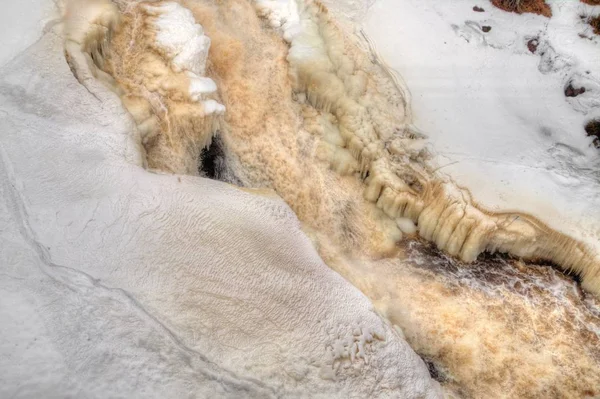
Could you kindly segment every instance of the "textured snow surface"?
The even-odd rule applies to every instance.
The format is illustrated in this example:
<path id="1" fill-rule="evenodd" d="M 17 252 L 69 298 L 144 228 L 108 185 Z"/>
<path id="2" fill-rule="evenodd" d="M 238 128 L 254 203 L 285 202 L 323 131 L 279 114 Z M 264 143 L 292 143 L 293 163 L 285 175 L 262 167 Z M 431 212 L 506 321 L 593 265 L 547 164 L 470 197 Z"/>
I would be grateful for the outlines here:
<path id="1" fill-rule="evenodd" d="M 440 173 L 449 175 L 460 185 L 467 187 L 482 206 L 495 211 L 517 210 L 537 217 L 553 228 L 600 248 L 600 157 L 583 128 L 586 121 L 600 115 L 600 55 L 598 38 L 583 38 L 578 35 L 590 35 L 589 29 L 579 15 L 589 15 L 593 7 L 572 0 L 549 0 L 554 16 L 550 19 L 532 14 L 507 13 L 496 8 L 488 1 L 461 1 L 379 0 L 370 9 L 365 22 L 365 30 L 389 65 L 401 74 L 412 93 L 413 122 L 429 137 Z M 588 91 L 577 97 L 565 97 L 564 90 L 570 81 L 577 87 L 583 83 Z M 528 49 L 528 42 L 534 38 L 539 44 L 534 54 Z M 474 4 L 483 7 L 486 12 L 473 12 Z M 492 28 L 488 33 L 483 32 L 484 25 Z"/>
<path id="2" fill-rule="evenodd" d="M 251 195 L 219 182 L 187 176 L 151 174 L 142 168 L 141 147 L 132 123 L 117 98 L 93 81 L 85 88 L 76 81 L 64 60 L 61 37 L 55 29 L 3 68 L 0 74 L 0 332 L 0 397 L 351 397 L 438 397 L 439 389 L 424 364 L 403 339 L 375 313 L 368 299 L 321 261 L 290 209 L 279 198 Z"/>

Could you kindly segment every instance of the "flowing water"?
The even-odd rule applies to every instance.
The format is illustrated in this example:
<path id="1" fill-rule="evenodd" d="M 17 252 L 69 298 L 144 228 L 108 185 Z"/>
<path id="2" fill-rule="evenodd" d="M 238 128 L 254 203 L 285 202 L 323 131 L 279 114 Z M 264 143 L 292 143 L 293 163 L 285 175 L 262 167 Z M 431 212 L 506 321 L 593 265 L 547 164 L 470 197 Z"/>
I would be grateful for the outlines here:
<path id="1" fill-rule="evenodd" d="M 474 262 L 465 262 L 482 251 L 497 249 L 533 258 L 545 253 L 554 260 L 552 244 L 569 255 L 577 245 L 527 219 L 516 231 L 499 216 L 480 211 L 464 192 L 451 190 L 433 174 L 424 139 L 411 128 L 409 107 L 400 87 L 369 49 L 368 43 L 351 37 L 333 22 L 320 4 L 298 5 L 303 34 L 286 41 L 268 9 L 245 0 L 181 0 L 211 42 L 205 74 L 217 84 L 218 92 L 205 96 L 226 106 L 224 115 L 210 114 L 206 107 L 188 97 L 189 75 L 170 67 L 168 54 L 156 47 L 158 3 L 120 1 L 113 36 L 102 44 L 93 59 L 99 77 L 118 93 L 138 125 L 149 168 L 171 173 L 196 174 L 222 180 L 245 189 L 272 190 L 291 206 L 326 263 L 362 291 L 429 364 L 432 375 L 441 382 L 448 394 L 460 397 L 592 397 L 600 394 L 600 305 L 593 295 L 582 290 L 575 276 L 567 276 L 556 266 L 483 252 Z M 447 197 L 463 197 L 449 204 Z M 576 259 L 587 259 L 583 249 Z"/>

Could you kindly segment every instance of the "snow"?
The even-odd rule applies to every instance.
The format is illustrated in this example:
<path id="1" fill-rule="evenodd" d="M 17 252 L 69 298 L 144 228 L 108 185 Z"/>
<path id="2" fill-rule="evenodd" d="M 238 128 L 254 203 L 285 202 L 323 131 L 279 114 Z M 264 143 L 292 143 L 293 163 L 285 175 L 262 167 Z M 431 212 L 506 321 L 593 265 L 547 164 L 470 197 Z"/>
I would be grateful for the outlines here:
<path id="1" fill-rule="evenodd" d="M 166 2 L 156 6 L 149 5 L 145 7 L 149 12 L 156 13 L 157 16 L 153 23 L 156 30 L 156 44 L 161 50 L 166 51 L 172 60 L 172 66 L 175 71 L 189 70 L 199 75 L 204 75 L 210 44 L 210 39 L 203 34 L 203 30 L 201 25 L 196 23 L 191 12 L 177 3 L 171 2 Z"/>
<path id="2" fill-rule="evenodd" d="M 592 8 L 576 1 L 559 0 L 549 1 L 554 12 L 551 19 L 536 15 L 507 13 L 495 8 L 487 1 L 436 1 L 432 2 L 379 0 L 370 9 L 364 23 L 364 30 L 386 62 L 404 78 L 412 94 L 413 123 L 428 136 L 438 172 L 451 177 L 456 183 L 469 189 L 478 203 L 493 211 L 521 211 L 535 216 L 551 227 L 598 248 L 600 235 L 600 180 L 598 172 L 600 157 L 582 128 L 587 120 L 600 116 L 598 83 L 600 78 L 598 39 L 585 39 L 578 36 L 590 30 L 578 17 Z M 586 83 L 587 93 L 575 98 L 565 98 L 564 89 L 571 80 Z M 527 44 L 534 37 L 540 42 L 535 55 L 529 51 Z M 485 12 L 479 13 L 472 10 L 474 4 L 483 7 Z M 489 33 L 482 32 L 482 26 L 491 26 Z"/>
<path id="3" fill-rule="evenodd" d="M 299 14 L 297 0 L 256 0 L 255 3 L 259 14 L 266 16 L 272 27 L 281 28 L 283 33 L 283 37 L 287 42 L 291 42 L 296 35 L 302 31 Z"/>
<path id="4" fill-rule="evenodd" d="M 0 17 L 0 25 L 5 34 L 0 35 L 0 66 L 4 64 L 15 56 L 23 49 L 32 44 L 41 37 L 45 27 L 58 17 L 57 13 L 55 12 L 53 3 L 46 0 L 25 0 L 16 2 L 4 2 Z"/>
<path id="5" fill-rule="evenodd" d="M 414 234 L 417 232 L 417 228 L 413 221 L 411 219 L 407 218 L 398 218 L 397 217 L 396 222 L 401 231 L 406 234 Z"/>
<path id="6" fill-rule="evenodd" d="M 164 2 L 157 6 L 147 5 L 145 9 L 157 17 L 152 21 L 156 32 L 156 41 L 152 42 L 157 49 L 165 53 L 170 62 L 172 69 L 176 72 L 186 71 L 186 75 L 190 78 L 189 95 L 193 101 L 200 101 L 204 94 L 214 93 L 218 89 L 213 79 L 203 76 L 206 72 L 206 65 L 210 44 L 210 38 L 204 34 L 202 26 L 196 23 L 190 10 L 174 2 Z M 202 101 L 205 115 L 216 114 L 221 114 L 225 112 L 225 107 L 213 99 Z"/>
<path id="7" fill-rule="evenodd" d="M 205 115 L 216 114 L 221 114 L 225 112 L 225 107 L 214 100 L 210 99 L 202 101 L 202 102 L 204 109 L 204 111 Z"/>
<path id="8" fill-rule="evenodd" d="M 190 94 L 194 100 L 198 101 L 199 95 L 213 93 L 218 89 L 215 83 L 212 79 L 194 74 L 193 72 L 187 72 L 191 82 L 190 85 Z"/>
<path id="9" fill-rule="evenodd" d="M 200 76 L 188 71 L 188 75 L 190 79 L 190 83 L 189 92 L 190 96 L 193 101 L 201 101 L 204 106 L 204 115 L 217 114 L 223 114 L 226 110 L 225 106 L 212 99 L 204 100 L 202 101 L 204 95 L 213 93 L 217 91 L 216 83 L 211 79 L 206 77 Z"/>
<path id="10" fill-rule="evenodd" d="M 348 396 L 436 397 L 441 393 L 423 363 L 391 325 L 380 317 L 366 297 L 323 263 L 289 207 L 276 196 L 240 191 L 226 184 L 190 176 L 153 174 L 143 168 L 141 137 L 117 97 L 92 78 L 83 86 L 74 78 L 65 61 L 60 30 L 56 28 L 42 36 L 42 25 L 52 17 L 47 3 L 39 2 L 31 13 L 24 12 L 32 3 L 10 7 L 6 15 L 0 90 L 0 302 L 0 396 L 33 397 L 231 397 Z M 578 17 L 592 8 L 575 2 L 553 0 L 553 18 L 505 13 L 484 2 L 485 13 L 474 13 L 472 1 L 437 2 L 379 0 L 370 9 L 364 29 L 388 63 L 402 74 L 412 92 L 413 123 L 428 135 L 438 172 L 469 188 L 478 202 L 493 210 L 520 210 L 538 217 L 553 227 L 596 246 L 599 237 L 598 154 L 581 128 L 586 120 L 599 115 L 598 39 L 582 39 L 590 30 Z M 155 16 L 156 50 L 166 53 L 175 72 L 187 75 L 191 100 L 203 103 L 205 113 L 223 113 L 225 106 L 203 96 L 217 91 L 215 82 L 204 76 L 210 41 L 188 10 L 172 2 L 146 8 Z M 319 57 L 317 26 L 302 26 L 296 1 L 260 0 L 259 8 L 293 45 L 292 60 L 309 61 Z M 340 12 L 357 21 L 369 2 L 340 2 Z M 586 94 L 565 99 L 564 88 L 569 83 L 586 86 Z M 395 221 L 402 232 L 413 235 L 417 228 L 411 219 L 399 218 Z M 340 146 L 341 137 L 330 122 L 326 140 Z M 540 44 L 533 55 L 526 42 L 535 38 Z M 388 284 L 378 271 L 375 287 Z M 491 26 L 491 32 L 482 34 L 481 26 Z M 413 141 L 419 149 L 424 140 Z"/>
<path id="11" fill-rule="evenodd" d="M 226 184 L 197 177 L 153 174 L 143 168 L 141 144 L 132 120 L 116 96 L 97 81 L 87 79 L 85 87 L 76 80 L 65 60 L 60 30 L 55 28 L 4 67 L 0 74 L 0 282 L 0 364 L 0 397 L 282 397 L 298 396 L 347 397 L 351 396 L 440 397 L 439 386 L 430 378 L 425 365 L 388 323 L 378 316 L 367 298 L 322 262 L 289 207 L 276 196 L 262 196 L 238 190 Z"/>

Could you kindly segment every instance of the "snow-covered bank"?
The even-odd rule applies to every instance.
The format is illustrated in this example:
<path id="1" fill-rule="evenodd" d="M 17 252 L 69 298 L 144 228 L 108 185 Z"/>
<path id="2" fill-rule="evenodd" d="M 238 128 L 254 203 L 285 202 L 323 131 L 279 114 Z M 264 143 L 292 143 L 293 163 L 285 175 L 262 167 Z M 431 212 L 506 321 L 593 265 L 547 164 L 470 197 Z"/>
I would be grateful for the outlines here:
<path id="1" fill-rule="evenodd" d="M 0 14 L 0 28 L 2 33 L 0 36 L 0 67 L 18 54 L 21 50 L 32 44 L 42 36 L 44 29 L 49 29 L 54 22 L 60 18 L 54 3 L 46 0 L 25 0 L 16 2 L 8 2 L 2 5 L 2 11 Z"/>
<path id="2" fill-rule="evenodd" d="M 598 38 L 583 38 L 578 35 L 590 31 L 579 15 L 588 15 L 593 8 L 577 1 L 549 0 L 554 13 L 551 19 L 531 14 L 516 15 L 496 9 L 487 1 L 437 1 L 433 2 L 380 0 L 371 7 L 365 23 L 365 31 L 375 43 L 383 58 L 404 77 L 412 94 L 413 123 L 429 136 L 439 173 L 450 176 L 456 183 L 469 189 L 477 203 L 492 211 L 519 211 L 535 216 L 550 227 L 584 242 L 597 250 L 600 244 L 600 156 L 583 129 L 585 122 L 600 115 L 600 55 Z M 571 81 L 577 88 L 584 84 L 588 91 L 578 97 L 565 97 L 565 89 Z M 486 12 L 474 12 L 474 5 L 482 6 Z M 532 53 L 528 45 L 532 41 L 538 48 Z M 486 34 L 484 26 L 492 28 Z"/>
<path id="3" fill-rule="evenodd" d="M 324 264 L 299 228 L 299 222 L 283 201 L 242 192 L 223 183 L 187 176 L 151 174 L 142 168 L 141 144 L 133 123 L 116 96 L 106 90 L 100 82 L 88 81 L 85 88 L 74 78 L 66 62 L 58 29 L 48 34 L 0 71 L 0 198 L 1 242 L 0 305 L 2 340 L 0 347 L 1 396 L 26 397 L 188 397 L 216 397 L 347 396 L 438 397 L 438 386 L 430 378 L 425 365 L 392 328 L 375 313 L 369 300 Z"/>

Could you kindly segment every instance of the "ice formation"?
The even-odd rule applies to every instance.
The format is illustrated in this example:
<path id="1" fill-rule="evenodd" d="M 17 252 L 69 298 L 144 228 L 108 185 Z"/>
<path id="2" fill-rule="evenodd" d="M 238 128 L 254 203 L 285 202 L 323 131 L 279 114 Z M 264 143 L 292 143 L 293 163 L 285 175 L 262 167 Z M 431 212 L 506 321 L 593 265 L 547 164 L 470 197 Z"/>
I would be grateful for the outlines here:
<path id="1" fill-rule="evenodd" d="M 124 104 L 136 122 L 142 141 L 147 152 L 150 167 L 171 172 L 193 174 L 197 171 L 198 149 L 207 146 L 218 128 L 220 116 L 225 112 L 225 107 L 214 98 L 217 88 L 213 80 L 205 76 L 210 40 L 203 32 L 202 26 L 196 23 L 189 10 L 171 2 L 157 3 L 121 4 L 122 8 L 129 7 L 123 14 L 113 2 L 98 0 L 85 7 L 74 5 L 67 8 L 66 25 L 66 49 L 68 58 L 86 57 L 92 74 L 101 77 L 105 83 L 119 94 Z M 105 62 L 106 44 L 110 41 L 111 47 L 122 46 L 123 52 L 111 51 L 109 55 L 122 57 L 120 61 Z M 119 41 L 124 35 L 117 35 L 114 41 L 110 39 L 121 26 L 126 26 L 131 36 L 128 42 Z M 75 64 L 73 68 L 78 78 L 88 70 Z M 132 13 L 136 15 L 128 26 Z M 115 26 L 115 21 L 121 21 L 119 27 Z M 145 23 L 139 22 L 143 16 Z"/>
<path id="2" fill-rule="evenodd" d="M 258 1 L 258 14 L 268 17 L 271 26 L 282 30 L 282 35 L 290 45 L 287 60 L 296 97 L 302 96 L 317 111 L 322 138 L 318 149 L 319 157 L 327 159 L 340 175 L 358 175 L 365 181 L 364 198 L 375 205 L 392 220 L 409 219 L 418 226 L 419 235 L 437 244 L 439 248 L 466 261 L 473 261 L 483 251 L 509 253 L 527 259 L 547 259 L 581 275 L 585 289 L 597 292 L 600 281 L 600 260 L 595 248 L 551 228 L 538 218 L 519 212 L 491 212 L 478 205 L 467 190 L 435 172 L 435 165 L 426 161 L 426 151 L 410 127 L 410 116 L 406 110 L 406 101 L 400 96 L 391 104 L 382 98 L 381 91 L 389 90 L 381 79 L 374 82 L 357 59 L 354 43 L 344 39 L 323 8 L 317 4 L 288 1 Z M 98 65 L 116 78 L 124 103 L 138 124 L 145 144 L 151 139 L 168 142 L 158 148 L 179 146 L 187 150 L 175 154 L 165 161 L 166 154 L 148 157 L 155 167 L 189 173 L 195 170 L 198 148 L 205 147 L 218 127 L 219 120 L 213 120 L 209 115 L 222 113 L 226 108 L 213 99 L 201 100 L 205 94 L 216 92 L 214 80 L 203 76 L 210 42 L 194 19 L 192 12 L 174 3 L 147 5 L 135 5 L 140 18 L 149 18 L 151 30 L 125 22 L 135 38 L 146 38 L 125 45 L 116 40 L 109 65 Z M 81 20 L 100 19 L 106 25 L 105 32 L 98 28 L 83 34 L 75 22 L 68 30 L 75 32 L 67 43 L 68 54 L 70 41 L 83 44 L 82 53 L 97 64 L 102 57 L 102 49 L 120 16 L 114 7 L 97 2 Z M 144 48 L 155 49 L 164 56 L 160 60 Z M 388 231 L 394 241 L 401 236 L 400 230 Z M 140 74 L 149 77 L 141 82 L 134 78 Z M 195 107 L 188 102 L 200 101 L 203 107 Z M 187 82 L 188 90 L 181 89 L 181 80 Z M 165 71 L 166 62 L 172 67 L 173 72 Z M 137 56 L 145 62 L 132 62 Z M 153 144 L 148 144 L 145 149 L 152 151 Z M 191 129 L 196 137 L 189 137 Z"/>
<path id="3" fill-rule="evenodd" d="M 565 269 L 574 271 L 581 276 L 585 288 L 597 295 L 600 291 L 600 254 L 597 247 L 577 240 L 551 228 L 538 218 L 519 212 L 491 212 L 479 205 L 466 188 L 460 187 L 435 171 L 435 165 L 423 161 L 422 147 L 412 144 L 411 132 L 402 112 L 405 108 L 397 108 L 393 115 L 387 115 L 372 93 L 368 92 L 364 72 L 348 54 L 346 43 L 322 8 L 309 2 L 297 10 L 281 2 L 266 1 L 257 3 L 261 13 L 267 14 L 272 26 L 281 26 L 290 45 L 288 57 L 295 90 L 304 93 L 309 103 L 321 111 L 333 114 L 337 121 L 336 132 L 339 132 L 339 143 L 329 145 L 337 148 L 329 151 L 330 160 L 337 170 L 347 174 L 358 172 L 365 180 L 364 199 L 376 204 L 390 219 L 408 218 L 418 225 L 419 234 L 450 254 L 468 262 L 474 261 L 481 252 L 504 252 L 526 259 L 540 259 L 551 260 Z M 353 158 L 340 156 L 349 152 Z M 389 131 L 393 125 L 398 131 Z M 292 10 L 287 16 L 284 10 Z"/>
<path id="4" fill-rule="evenodd" d="M 92 79 L 97 64 L 102 36 L 113 19 L 105 17 L 111 3 L 83 2 L 74 10 L 96 35 L 94 40 L 58 25 L 2 68 L 0 83 L 0 235 L 1 292 L 0 397 L 242 397 L 361 396 L 442 397 L 437 384 L 429 378 L 426 366 L 385 320 L 378 316 L 367 298 L 322 262 L 289 207 L 278 197 L 248 193 L 220 182 L 191 176 L 153 173 L 145 169 L 139 126 L 122 105 L 117 85 Z M 69 69 L 62 52 L 67 38 L 68 56 L 79 82 Z"/>
<path id="5" fill-rule="evenodd" d="M 534 387 L 527 375 L 510 377 L 511 384 L 518 378 L 516 395 L 529 385 L 532 391 L 560 393 L 562 384 L 573 392 L 585 392 L 597 380 L 589 376 L 573 383 L 573 375 L 598 366 L 596 354 L 587 351 L 579 364 L 573 363 L 573 350 L 563 348 L 570 327 L 557 322 L 556 337 L 545 336 L 538 342 L 561 345 L 561 356 L 569 360 L 565 380 L 558 378 L 563 369 L 546 365 L 543 357 L 535 357 L 539 347 L 533 344 L 536 328 L 515 340 L 527 348 L 528 357 L 523 363 L 511 363 L 520 349 L 507 344 L 498 349 L 482 338 L 481 348 L 473 343 L 478 334 L 502 339 L 498 325 L 492 334 L 485 304 L 489 297 L 470 287 L 457 288 L 435 274 L 411 275 L 404 268 L 418 267 L 402 260 L 407 251 L 402 237 L 417 234 L 448 254 L 472 263 L 483 251 L 509 253 L 525 259 L 550 259 L 565 269 L 576 271 L 589 291 L 599 293 L 599 254 L 589 240 L 571 236 L 537 215 L 524 212 L 493 212 L 478 203 L 472 193 L 439 170 L 440 164 L 432 159 L 425 137 L 414 128 L 408 89 L 373 51 L 373 42 L 353 37 L 333 22 L 324 6 L 312 1 L 263 1 L 228 0 L 218 4 L 204 1 L 154 2 L 96 1 L 67 15 L 65 52 L 76 76 L 96 96 L 107 96 L 96 84 L 100 81 L 119 96 L 135 125 L 141 143 L 139 163 L 164 172 L 198 175 L 200 151 L 218 134 L 228 176 L 240 186 L 272 189 L 292 207 L 323 260 L 368 295 L 384 315 L 401 329 L 420 352 L 446 362 L 450 375 L 474 394 L 493 389 L 496 395 L 504 381 L 496 375 L 508 372 L 504 363 L 521 364 L 532 376 L 543 369 L 558 382 L 546 381 L 549 387 Z M 383 329 L 375 332 L 370 324 L 354 320 L 340 329 L 331 326 L 326 337 L 324 361 L 320 364 L 315 392 L 322 388 L 321 379 L 335 383 L 352 370 L 372 345 L 379 345 Z M 207 208 L 227 198 L 242 194 L 226 188 L 226 195 L 183 195 L 183 201 L 207 201 Z M 260 217 L 242 223 L 236 240 L 273 228 L 259 223 Z M 578 334 L 584 336 L 594 329 L 594 317 L 576 313 Z M 270 200 L 264 206 L 276 220 L 288 220 L 285 212 Z M 516 318 L 532 312 L 523 298 L 510 296 L 511 305 L 523 311 Z M 467 326 L 466 307 L 483 321 L 475 326 Z M 306 376 L 305 369 L 291 367 L 284 371 L 294 378 Z M 427 317 L 428 305 L 442 312 L 438 318 L 446 323 Z M 262 208 L 243 194 L 244 209 Z M 369 356 L 369 372 L 387 366 L 386 360 L 375 365 Z M 261 369 L 254 374 L 264 379 L 272 370 Z M 224 227 L 232 218 L 209 220 Z M 456 346 L 448 343 L 457 334 L 463 337 Z M 595 105 L 582 97 L 580 109 Z M 287 381 L 280 392 L 294 392 Z M 479 39 L 466 29 L 458 34 Z M 211 240 L 206 248 L 223 245 Z M 473 328 L 478 333 L 466 334 L 462 330 Z M 279 245 L 261 241 L 258 246 Z M 498 304 L 503 300 L 494 297 L 491 303 Z M 244 275 L 253 282 L 257 275 Z M 177 195 L 177 185 L 168 187 Z M 286 313 L 285 306 L 274 311 Z"/>

